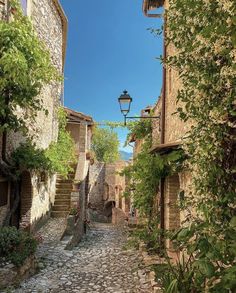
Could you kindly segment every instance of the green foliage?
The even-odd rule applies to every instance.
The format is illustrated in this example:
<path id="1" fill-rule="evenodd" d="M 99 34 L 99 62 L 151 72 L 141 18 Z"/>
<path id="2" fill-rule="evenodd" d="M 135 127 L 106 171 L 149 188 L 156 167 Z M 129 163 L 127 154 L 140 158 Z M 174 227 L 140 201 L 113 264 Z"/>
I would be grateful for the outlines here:
<path id="1" fill-rule="evenodd" d="M 41 149 L 38 149 L 37 146 L 30 141 L 25 142 L 27 143 L 22 143 L 12 154 L 11 160 L 15 169 L 20 171 L 25 170 L 30 170 L 47 171 L 51 171 L 51 163 L 49 159 L 45 156 L 45 150 Z"/>
<path id="2" fill-rule="evenodd" d="M 188 157 L 189 167 L 193 174 L 194 186 L 194 195 L 189 194 L 185 201 L 185 208 L 195 211 L 194 216 L 190 214 L 185 223 L 186 227 L 181 229 L 173 238 L 181 250 L 194 256 L 190 263 L 195 268 L 190 280 L 200 292 L 235 292 L 236 288 L 235 276 L 236 268 L 235 259 L 236 255 L 235 242 L 236 238 L 235 215 L 236 198 L 235 173 L 236 160 L 235 153 L 236 146 L 235 139 L 235 117 L 236 83 L 235 74 L 236 54 L 235 37 L 236 25 L 235 21 L 236 5 L 235 0 L 170 0 L 170 5 L 167 14 L 168 31 L 167 36 L 167 44 L 171 43 L 176 49 L 174 56 L 169 56 L 166 61 L 167 65 L 180 73 L 182 85 L 178 95 L 178 100 L 182 102 L 178 110 L 180 117 L 183 121 L 191 121 L 192 125 L 186 146 Z M 173 279 L 173 286 L 178 288 L 181 280 L 181 269 L 176 272 L 178 276 Z M 186 292 L 181 290 L 175 292 Z"/>
<path id="3" fill-rule="evenodd" d="M 141 139 L 145 138 L 145 141 L 151 143 L 152 129 L 152 120 L 150 119 L 141 119 L 138 121 L 129 123 L 127 126 L 129 130 L 129 133 L 127 137 L 127 143 L 131 137 L 135 135 L 135 139 Z"/>
<path id="4" fill-rule="evenodd" d="M 151 253 L 160 251 L 159 240 L 161 232 L 158 227 L 159 221 L 159 215 L 158 208 L 156 204 L 156 199 L 159 189 L 159 184 L 161 179 L 174 173 L 180 171 L 185 158 L 182 150 L 177 150 L 165 155 L 153 154 L 149 152 L 152 145 L 152 125 L 151 120 L 141 120 L 129 126 L 130 130 L 127 140 L 133 136 L 137 139 L 142 141 L 142 145 L 141 150 L 134 159 L 133 164 L 126 167 L 123 170 L 120 174 L 126 176 L 129 180 L 129 184 L 124 195 L 127 196 L 132 197 L 133 206 L 138 209 L 140 215 L 147 220 L 143 229 L 137 232 L 136 236 L 140 239 L 145 242 L 148 250 Z"/>
<path id="5" fill-rule="evenodd" d="M 129 189 L 132 190 L 132 196 L 134 205 L 144 217 L 151 218 L 153 217 L 152 212 L 154 206 L 154 202 L 157 195 L 160 179 L 165 177 L 177 171 L 181 168 L 184 157 L 182 149 L 165 155 L 154 154 L 150 153 L 150 148 L 152 144 L 152 125 L 150 120 L 141 120 L 130 127 L 130 133 L 128 136 L 134 135 L 136 139 L 143 140 L 143 143 L 140 151 L 135 158 L 133 164 L 126 167 L 121 173 L 121 175 L 125 175 L 129 179 L 130 183 Z"/>
<path id="6" fill-rule="evenodd" d="M 56 172 L 66 177 L 70 171 L 72 171 L 71 165 L 76 162 L 75 147 L 74 142 L 69 133 L 65 130 L 66 124 L 66 114 L 63 108 L 59 108 L 58 112 L 59 132 L 57 141 L 52 143 L 47 150 L 37 148 L 36 144 L 29 140 L 25 143 L 23 143 L 13 152 L 12 157 L 12 161 L 13 165 L 18 172 L 24 170 L 30 170 L 45 171 L 50 173 L 54 173 Z"/>
<path id="7" fill-rule="evenodd" d="M 119 150 L 119 142 L 117 134 L 113 131 L 108 129 L 102 128 L 98 128 L 98 126 L 95 130 L 92 141 L 92 149 L 94 152 L 97 160 L 102 162 L 111 163 L 116 161 L 120 159 Z"/>
<path id="8" fill-rule="evenodd" d="M 42 109 L 42 101 L 39 95 L 44 84 L 50 83 L 53 80 L 59 79 L 59 75 L 51 62 L 49 51 L 37 36 L 29 19 L 22 15 L 18 1 L 9 1 L 14 9 L 14 19 L 9 22 L 0 19 L 0 108 L 0 131 L 7 130 L 16 130 L 25 128 L 25 119 L 34 118 L 37 111 Z M 21 116 L 18 115 L 16 110 L 20 108 L 24 110 Z"/>
<path id="9" fill-rule="evenodd" d="M 66 177 L 68 173 L 72 171 L 72 169 L 71 165 L 76 162 L 75 147 L 74 141 L 73 140 L 68 131 L 67 132 L 65 128 L 66 126 L 66 114 L 63 108 L 59 108 L 58 114 L 59 124 L 59 131 L 58 138 L 57 142 L 53 142 L 46 151 L 46 157 L 50 160 L 52 168 L 53 171 L 58 173 Z"/>
<path id="10" fill-rule="evenodd" d="M 0 259 L 4 257 L 7 261 L 11 261 L 14 265 L 19 266 L 21 266 L 27 258 L 35 253 L 37 246 L 37 241 L 30 235 L 22 231 L 18 230 L 14 227 L 3 227 L 1 228 L 0 229 Z"/>

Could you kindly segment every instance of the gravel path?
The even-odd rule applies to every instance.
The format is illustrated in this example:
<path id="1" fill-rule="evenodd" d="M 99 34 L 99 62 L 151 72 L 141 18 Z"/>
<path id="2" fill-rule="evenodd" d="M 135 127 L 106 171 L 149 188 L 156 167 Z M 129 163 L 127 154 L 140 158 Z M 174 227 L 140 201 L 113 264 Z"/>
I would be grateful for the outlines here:
<path id="1" fill-rule="evenodd" d="M 126 250 L 122 249 L 127 241 L 126 233 L 108 224 L 97 224 L 92 227 L 79 245 L 71 251 L 65 251 L 63 245 L 59 240 L 64 223 L 62 220 L 55 219 L 51 219 L 48 223 L 41 231 L 44 241 L 39 247 L 37 255 L 40 259 L 40 265 L 41 269 L 39 273 L 22 284 L 20 288 L 14 291 L 15 293 L 42 292 L 53 292 L 106 293 L 134 293 L 138 292 L 143 293 L 151 293 L 150 284 L 145 280 L 145 275 L 141 263 L 141 257 L 137 251 Z"/>

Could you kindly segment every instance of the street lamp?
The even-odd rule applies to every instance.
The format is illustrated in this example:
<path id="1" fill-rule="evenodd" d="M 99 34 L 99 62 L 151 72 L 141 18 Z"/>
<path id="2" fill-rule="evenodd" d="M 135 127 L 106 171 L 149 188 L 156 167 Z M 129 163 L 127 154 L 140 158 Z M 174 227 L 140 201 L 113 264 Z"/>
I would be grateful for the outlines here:
<path id="1" fill-rule="evenodd" d="M 131 102 L 132 104 L 132 99 L 126 90 L 124 90 L 123 93 L 118 99 L 119 105 L 120 103 L 120 108 L 121 112 L 124 116 L 125 120 L 125 126 L 126 124 L 126 119 L 128 114 L 130 110 Z"/>
<path id="2" fill-rule="evenodd" d="M 130 107 L 132 102 L 132 99 L 128 93 L 128 91 L 126 90 L 124 90 L 120 97 L 119 96 L 118 101 L 120 105 L 120 109 L 122 114 L 123 114 L 124 118 L 124 125 L 126 126 L 127 119 L 160 119 L 160 116 L 141 116 L 139 117 L 127 116 L 130 111 Z"/>

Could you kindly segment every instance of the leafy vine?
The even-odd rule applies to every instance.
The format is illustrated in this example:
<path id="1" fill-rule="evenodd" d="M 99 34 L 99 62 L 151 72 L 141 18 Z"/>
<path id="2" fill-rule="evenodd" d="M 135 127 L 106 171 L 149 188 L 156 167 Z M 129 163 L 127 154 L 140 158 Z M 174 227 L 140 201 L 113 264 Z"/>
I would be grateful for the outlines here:
<path id="1" fill-rule="evenodd" d="M 198 290 L 193 292 L 234 292 L 236 288 L 235 276 L 236 270 L 236 248 L 235 244 L 236 234 L 236 215 L 235 211 L 236 203 L 236 175 L 235 171 L 236 163 L 235 148 L 236 110 L 235 106 L 236 94 L 236 80 L 235 76 L 236 64 L 236 2 L 229 0 L 170 0 L 170 5 L 167 12 L 167 43 L 173 45 L 176 49 L 174 54 L 169 56 L 166 61 L 166 66 L 171 67 L 179 73 L 182 85 L 178 95 L 179 105 L 178 111 L 181 119 L 192 124 L 186 148 L 189 166 L 192 172 L 194 193 L 186 199 L 186 207 L 190 206 L 194 214 L 189 220 L 189 224 L 178 232 L 174 238 L 178 243 L 180 249 L 194 256 L 192 260 L 194 270 L 192 271 L 191 280 Z M 176 284 L 176 292 L 182 292 Z M 173 282 L 178 283 L 175 278 Z"/>

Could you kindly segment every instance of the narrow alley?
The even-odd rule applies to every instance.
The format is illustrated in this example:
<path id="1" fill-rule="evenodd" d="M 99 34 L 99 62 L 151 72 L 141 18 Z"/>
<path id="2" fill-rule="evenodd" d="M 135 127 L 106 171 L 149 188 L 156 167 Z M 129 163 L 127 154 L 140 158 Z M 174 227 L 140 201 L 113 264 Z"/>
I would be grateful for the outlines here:
<path id="1" fill-rule="evenodd" d="M 142 269 L 141 257 L 137 255 L 137 251 L 125 250 L 124 247 L 127 242 L 126 232 L 114 227 L 110 224 L 92 224 L 87 234 L 77 247 L 70 251 L 64 249 L 63 243 L 59 240 L 64 224 L 63 219 L 51 219 L 41 231 L 42 233 L 43 241 L 38 249 L 37 255 L 40 260 L 40 272 L 20 285 L 22 286 L 13 292 L 17 293 L 38 292 L 44 293 L 49 292 L 66 292 L 107 293 L 111 292 L 116 293 L 132 293 L 139 292 L 146 293 L 150 292 L 149 283 L 146 282 L 144 272 Z"/>

